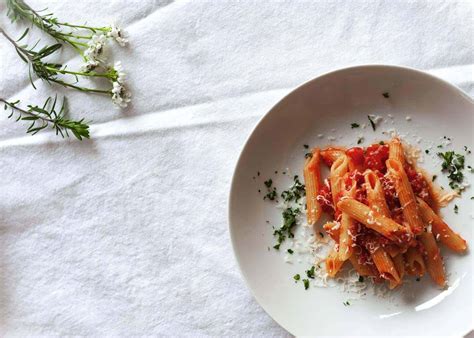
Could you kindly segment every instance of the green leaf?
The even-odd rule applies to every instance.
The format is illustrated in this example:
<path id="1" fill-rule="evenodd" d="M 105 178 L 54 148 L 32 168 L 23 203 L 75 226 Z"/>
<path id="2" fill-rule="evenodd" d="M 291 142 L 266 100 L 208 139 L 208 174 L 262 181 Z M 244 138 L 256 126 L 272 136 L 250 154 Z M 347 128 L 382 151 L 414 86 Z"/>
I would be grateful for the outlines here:
<path id="1" fill-rule="evenodd" d="M 15 41 L 17 42 L 21 41 L 28 33 L 29 32 L 29 28 L 26 28 L 26 29 L 20 38 L 17 40 Z"/>

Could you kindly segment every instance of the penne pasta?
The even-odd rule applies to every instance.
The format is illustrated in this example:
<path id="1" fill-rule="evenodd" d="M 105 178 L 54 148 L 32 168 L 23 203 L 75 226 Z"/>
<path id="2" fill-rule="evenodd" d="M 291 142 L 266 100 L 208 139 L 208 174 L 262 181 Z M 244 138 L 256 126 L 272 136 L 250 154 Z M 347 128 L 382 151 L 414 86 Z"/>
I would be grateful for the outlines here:
<path id="1" fill-rule="evenodd" d="M 404 259 L 403 254 L 399 254 L 394 257 L 392 257 L 393 262 L 400 278 L 400 282 L 397 284 L 391 282 L 390 285 L 390 289 L 392 289 L 396 287 L 402 283 L 402 280 L 405 274 L 405 263 Z"/>
<path id="2" fill-rule="evenodd" d="M 333 163 L 337 160 L 337 158 L 345 154 L 346 150 L 345 148 L 339 147 L 327 147 L 329 148 L 322 149 L 321 152 L 321 156 L 324 162 L 330 167 L 331 167 Z"/>
<path id="3" fill-rule="evenodd" d="M 403 146 L 400 139 L 397 137 L 391 140 L 389 144 L 389 159 L 395 160 L 400 162 L 404 166 L 406 161 L 405 158 Z"/>
<path id="4" fill-rule="evenodd" d="M 433 235 L 431 232 L 424 232 L 419 235 L 420 240 L 424 247 L 425 251 L 424 257 L 427 269 L 434 282 L 440 286 L 444 286 L 446 283 L 443 260 L 439 248 Z"/>
<path id="5" fill-rule="evenodd" d="M 394 263 L 391 258 L 388 254 L 383 248 L 380 247 L 374 251 L 371 255 L 373 261 L 377 268 L 379 272 L 381 277 L 387 280 L 391 284 L 398 285 L 400 282 L 400 277 Z"/>
<path id="6" fill-rule="evenodd" d="M 445 245 L 452 250 L 456 252 L 462 252 L 466 251 L 467 247 L 466 241 L 458 234 L 453 231 L 429 206 L 426 202 L 419 198 L 418 197 L 419 208 L 422 217 L 425 223 L 431 224 L 432 228 L 432 233 L 434 234 L 436 239 L 438 239 Z"/>
<path id="7" fill-rule="evenodd" d="M 328 275 L 328 276 L 333 277 L 336 275 L 341 268 L 344 262 L 344 261 L 340 260 L 338 256 L 338 252 L 336 249 L 337 243 L 331 250 L 328 255 L 326 259 L 326 268 Z"/>
<path id="8" fill-rule="evenodd" d="M 317 196 L 319 192 L 321 186 L 320 169 L 320 150 L 316 147 L 312 152 L 312 157 L 308 158 L 305 165 L 304 170 L 304 176 L 306 195 L 307 219 L 308 224 L 313 225 L 318 221 L 322 213 L 322 208 L 317 200 Z"/>
<path id="9" fill-rule="evenodd" d="M 404 253 L 407 251 L 408 247 L 407 245 L 398 245 L 393 243 L 389 243 L 391 244 L 385 245 L 385 249 L 389 254 L 392 257 L 394 257 L 402 253 Z"/>
<path id="10" fill-rule="evenodd" d="M 338 157 L 331 167 L 330 172 L 330 180 L 331 188 L 333 199 L 334 206 L 336 206 L 338 201 L 342 197 L 343 191 L 344 176 L 348 171 L 349 158 L 344 154 L 342 156 Z"/>
<path id="11" fill-rule="evenodd" d="M 404 255 L 405 260 L 406 264 L 406 273 L 410 275 L 414 275 L 420 277 L 424 275 L 425 269 L 425 264 L 422 256 L 418 249 L 414 247 L 410 247 Z"/>
<path id="12" fill-rule="evenodd" d="M 378 272 L 372 263 L 371 265 L 368 264 L 361 264 L 360 261 L 360 254 L 355 251 L 354 251 L 352 255 L 349 257 L 349 261 L 350 261 L 354 268 L 360 276 L 371 276 L 378 277 Z"/>
<path id="13" fill-rule="evenodd" d="M 419 214 L 418 207 L 412 188 L 402 164 L 400 161 L 393 159 L 389 159 L 386 163 L 390 176 L 394 181 L 397 194 L 401 204 L 404 217 L 409 224 L 413 233 L 418 235 L 423 230 L 424 226 L 423 222 Z"/>
<path id="14" fill-rule="evenodd" d="M 324 229 L 331 238 L 337 243 L 339 243 L 340 229 L 340 223 L 338 222 L 328 222 L 323 225 L 323 227 Z"/>
<path id="15" fill-rule="evenodd" d="M 382 185 L 378 176 L 371 170 L 367 170 L 364 174 L 365 186 L 367 193 L 367 198 L 370 208 L 378 212 L 378 213 L 387 217 L 390 217 L 391 214 L 386 201 Z"/>
<path id="16" fill-rule="evenodd" d="M 339 259 L 343 261 L 347 260 L 352 254 L 353 248 L 352 243 L 353 245 L 353 240 L 354 236 L 352 233 L 354 226 L 354 221 L 348 214 L 343 212 L 341 218 L 341 226 L 339 239 Z M 356 182 L 353 182 L 352 186 L 349 190 L 345 190 L 343 193 L 344 196 L 354 198 L 356 191 Z"/>
<path id="17" fill-rule="evenodd" d="M 409 230 L 409 229 L 397 223 L 391 219 L 378 213 L 362 203 L 354 199 L 348 198 L 341 200 L 338 204 L 338 208 L 342 211 L 348 214 L 357 221 L 362 223 L 369 228 L 374 230 L 389 239 L 399 243 L 407 243 L 412 239 L 412 235 Z"/>

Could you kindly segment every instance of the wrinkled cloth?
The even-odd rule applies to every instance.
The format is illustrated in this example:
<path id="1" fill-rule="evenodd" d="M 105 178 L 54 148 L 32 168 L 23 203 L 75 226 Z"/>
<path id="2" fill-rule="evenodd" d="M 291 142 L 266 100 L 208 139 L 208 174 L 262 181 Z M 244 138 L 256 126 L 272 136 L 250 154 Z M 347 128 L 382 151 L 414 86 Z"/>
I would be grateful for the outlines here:
<path id="1" fill-rule="evenodd" d="M 228 232 L 227 203 L 231 178 L 240 150 L 258 120 L 281 98 L 302 83 L 335 68 L 368 63 L 404 65 L 428 71 L 449 81 L 473 96 L 473 4 L 469 1 L 198 1 L 50 1 L 26 0 L 33 8 L 47 8 L 64 21 L 102 26 L 115 20 L 127 33 L 130 43 L 125 49 L 109 43 L 110 62 L 120 60 L 128 76 L 128 84 L 133 94 L 131 106 L 124 110 L 115 109 L 109 97 L 81 93 L 35 80 L 37 91 L 28 83 L 27 68 L 4 38 L 0 36 L 0 97 L 40 105 L 48 95 L 67 95 L 71 117 L 91 120 L 91 140 L 62 139 L 47 131 L 34 136 L 25 135 L 25 123 L 9 120 L 5 111 L 0 117 L 0 175 L 2 179 L 0 210 L 0 332 L 4 335 L 139 335 L 202 336 L 286 336 L 290 335 L 260 308 L 247 288 L 234 258 Z M 27 25 L 20 22 L 12 24 L 6 16 L 6 3 L 0 2 L 0 25 L 13 36 L 19 37 Z M 66 46 L 56 58 L 78 68 L 82 60 Z M 38 36 L 43 44 L 52 40 L 34 28 L 27 41 L 33 44 Z"/>

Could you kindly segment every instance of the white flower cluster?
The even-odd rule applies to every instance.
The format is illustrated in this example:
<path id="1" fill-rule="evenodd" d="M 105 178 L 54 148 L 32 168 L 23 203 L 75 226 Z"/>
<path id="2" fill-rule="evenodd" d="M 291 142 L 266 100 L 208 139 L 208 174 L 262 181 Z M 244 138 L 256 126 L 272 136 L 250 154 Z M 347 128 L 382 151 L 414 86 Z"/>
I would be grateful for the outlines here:
<path id="1" fill-rule="evenodd" d="M 125 108 L 131 100 L 131 93 L 126 89 L 125 85 L 126 73 L 124 72 L 120 61 L 115 63 L 113 69 L 115 70 L 117 77 L 115 81 L 113 81 L 112 96 L 112 100 L 118 107 Z"/>
<path id="2" fill-rule="evenodd" d="M 88 48 L 84 52 L 84 56 L 86 61 L 83 67 L 83 71 L 88 72 L 92 71 L 100 65 L 105 63 L 104 51 L 107 39 L 111 38 L 115 39 L 118 44 L 123 47 L 128 43 L 128 39 L 126 39 L 124 33 L 118 26 L 113 23 L 110 26 L 107 33 L 94 34 L 88 42 Z"/>
<path id="3" fill-rule="evenodd" d="M 87 72 L 93 70 L 105 61 L 102 57 L 104 51 L 106 40 L 106 36 L 102 34 L 97 34 L 92 36 L 92 37 L 88 42 L 88 48 L 84 51 L 84 55 L 86 62 L 84 66 L 83 65 L 83 70 Z"/>
<path id="4" fill-rule="evenodd" d="M 117 26 L 114 23 L 110 25 L 110 30 L 107 35 L 109 37 L 110 37 L 114 38 L 119 45 L 123 47 L 128 43 L 128 39 L 126 39 L 122 30 Z"/>

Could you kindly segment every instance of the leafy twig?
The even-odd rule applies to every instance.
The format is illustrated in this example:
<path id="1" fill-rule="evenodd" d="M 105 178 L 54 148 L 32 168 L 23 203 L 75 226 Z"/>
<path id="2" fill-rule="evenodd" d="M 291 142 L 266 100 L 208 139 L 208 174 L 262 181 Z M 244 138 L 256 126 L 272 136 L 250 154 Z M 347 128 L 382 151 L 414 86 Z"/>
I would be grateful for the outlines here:
<path id="1" fill-rule="evenodd" d="M 11 113 L 7 118 L 13 118 L 17 114 L 15 118 L 16 121 L 30 121 L 31 123 L 26 132 L 34 135 L 49 126 L 56 131 L 56 135 L 67 136 L 69 137 L 68 131 L 72 132 L 74 136 L 80 140 L 84 138 L 89 138 L 89 125 L 85 123 L 83 119 L 76 121 L 65 118 L 65 99 L 62 103 L 59 111 L 56 110 L 57 98 L 56 96 L 53 100 L 50 96 L 45 102 L 42 107 L 30 105 L 28 105 L 26 110 L 18 106 L 20 102 L 19 100 L 12 102 L 10 102 L 0 97 L 0 102 L 4 102 L 4 110 L 11 109 Z"/>
<path id="2" fill-rule="evenodd" d="M 16 41 L 9 36 L 1 27 L 0 32 L 14 47 L 17 53 L 23 61 L 29 65 L 29 76 L 32 86 L 36 89 L 32 76 L 32 73 L 36 74 L 39 78 L 49 83 L 56 83 L 66 87 L 72 88 L 80 91 L 93 93 L 106 94 L 111 96 L 114 103 L 124 108 L 130 100 L 130 94 L 124 86 L 125 74 L 122 70 L 120 62 L 117 62 L 114 67 L 109 67 L 106 72 L 100 73 L 89 71 L 71 71 L 66 69 L 62 64 L 50 62 L 44 62 L 43 59 L 49 56 L 61 48 L 61 44 L 54 44 L 49 46 L 45 46 L 38 51 L 33 50 L 37 44 L 30 48 L 25 45 L 17 44 L 29 33 L 27 28 L 20 38 Z M 78 85 L 78 76 L 89 77 L 99 77 L 108 79 L 112 83 L 112 88 L 107 90 L 85 87 Z M 66 81 L 58 76 L 60 75 L 70 75 L 74 77 L 75 82 Z"/>

